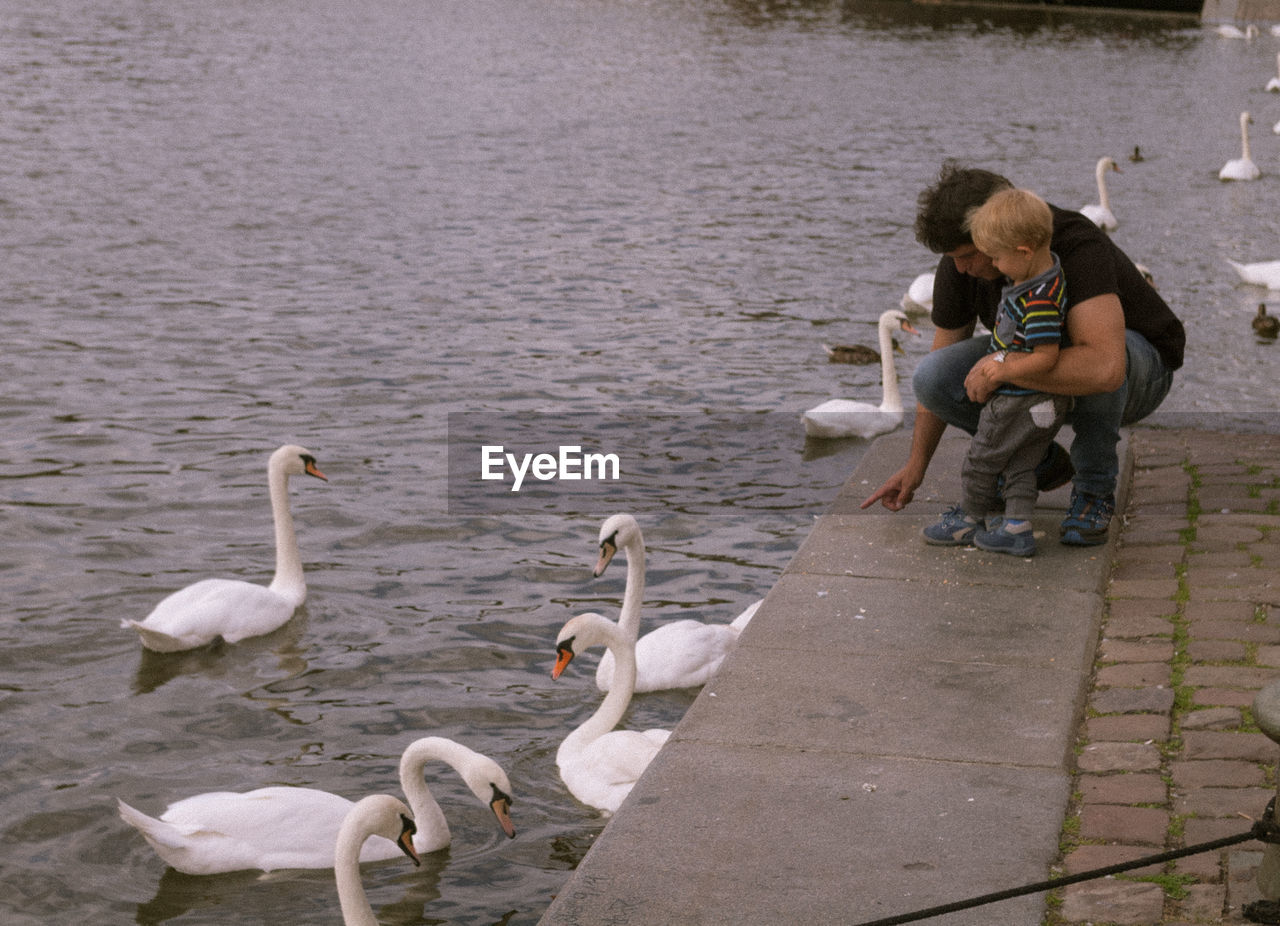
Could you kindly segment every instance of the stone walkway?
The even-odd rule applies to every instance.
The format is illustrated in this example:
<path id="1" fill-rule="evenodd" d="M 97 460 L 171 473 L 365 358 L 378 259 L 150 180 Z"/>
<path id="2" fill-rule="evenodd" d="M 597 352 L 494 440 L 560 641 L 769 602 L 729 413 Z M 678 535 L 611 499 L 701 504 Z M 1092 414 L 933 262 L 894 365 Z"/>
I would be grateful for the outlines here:
<path id="1" fill-rule="evenodd" d="M 1280 678 L 1280 440 L 1274 436 L 1145 429 L 1132 431 L 1133 480 L 1107 594 L 1094 684 L 1081 733 L 1073 802 L 1063 829 L 1064 873 L 1083 871 L 1247 831 L 1276 791 L 1277 746 L 1254 725 L 1250 710 L 1257 689 Z M 1136 924 L 1140 926 L 1245 923 L 1240 907 L 1259 896 L 1253 879 L 1262 846 L 1251 843 L 1064 889 L 1051 903 L 1047 923 Z"/>

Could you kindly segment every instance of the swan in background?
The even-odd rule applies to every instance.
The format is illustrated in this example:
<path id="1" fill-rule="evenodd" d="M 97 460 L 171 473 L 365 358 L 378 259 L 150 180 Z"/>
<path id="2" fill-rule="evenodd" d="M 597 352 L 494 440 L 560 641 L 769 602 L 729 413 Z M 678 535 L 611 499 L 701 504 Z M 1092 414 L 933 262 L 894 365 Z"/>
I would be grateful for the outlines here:
<path id="1" fill-rule="evenodd" d="M 1259 35 L 1259 30 L 1257 26 L 1253 24 L 1249 24 L 1243 29 L 1233 24 L 1221 24 L 1216 29 L 1217 34 L 1222 37 L 1226 38 L 1251 40 Z"/>
<path id="2" fill-rule="evenodd" d="M 1280 290 L 1280 260 L 1244 264 L 1229 260 L 1227 262 L 1236 270 L 1243 282 L 1266 287 L 1273 290 Z"/>
<path id="3" fill-rule="evenodd" d="M 1253 121 L 1249 112 L 1245 111 L 1240 114 L 1239 120 L 1241 133 L 1242 153 L 1241 158 L 1229 160 L 1221 169 L 1218 176 L 1220 180 L 1249 181 L 1257 179 L 1262 174 L 1251 158 L 1248 134 L 1248 125 Z"/>
<path id="4" fill-rule="evenodd" d="M 933 290 L 935 275 L 934 271 L 918 275 L 909 286 L 907 291 L 900 300 L 900 306 L 904 312 L 909 314 L 930 312 L 933 305 Z"/>
<path id="5" fill-rule="evenodd" d="M 1106 182 L 1106 171 L 1111 170 L 1117 172 L 1122 172 L 1114 159 L 1106 155 L 1096 162 L 1095 175 L 1100 203 L 1085 205 L 1079 211 L 1104 231 L 1110 232 L 1118 228 L 1118 221 L 1112 212 Z"/>
<path id="6" fill-rule="evenodd" d="M 635 639 L 601 614 L 589 612 L 570 619 L 561 629 L 556 642 L 557 660 L 551 676 L 558 679 L 575 655 L 593 646 L 605 644 L 614 655 L 616 666 L 614 684 L 593 715 L 567 736 L 557 750 L 556 759 L 562 779 L 571 793 L 582 802 L 610 814 L 616 812 L 642 773 L 670 735 L 670 731 L 657 729 L 643 731 L 615 730 L 630 703 L 636 678 Z"/>
<path id="7" fill-rule="evenodd" d="M 205 578 L 165 597 L 143 621 L 123 620 L 120 627 L 136 629 L 145 648 L 159 652 L 177 652 L 205 645 L 220 637 L 228 643 L 268 633 L 283 625 L 306 598 L 306 587 L 288 500 L 288 480 L 291 475 L 308 475 L 327 481 L 310 452 L 296 445 L 284 445 L 271 454 L 268 465 L 268 484 L 274 523 L 277 569 L 269 587 L 238 580 Z"/>
<path id="8" fill-rule="evenodd" d="M 1280 92 L 1280 52 L 1277 55 L 1277 75 L 1270 78 L 1264 89 L 1269 92 Z"/>
<path id="9" fill-rule="evenodd" d="M 210 792 L 183 799 L 169 806 L 157 820 L 118 800 L 120 817 L 138 830 L 166 863 L 185 874 L 204 875 L 251 869 L 267 871 L 284 868 L 329 868 L 335 866 L 334 845 L 343 822 L 353 808 L 353 801 L 315 788 L 276 786 L 245 792 Z M 493 760 L 444 737 L 424 737 L 408 745 L 399 763 L 400 782 L 417 824 L 413 845 L 418 853 L 434 852 L 449 845 L 451 838 L 446 818 L 423 779 L 424 769 L 428 762 L 441 761 L 456 769 L 476 797 L 490 807 L 507 837 L 516 835 L 509 816 L 511 787 L 505 773 Z M 393 858 L 401 851 L 394 843 L 379 839 L 364 843 L 359 861 L 368 862 Z"/>
<path id="10" fill-rule="evenodd" d="M 918 335 L 918 330 L 912 326 L 905 313 L 898 309 L 893 309 L 881 314 L 878 325 L 882 372 L 883 401 L 879 406 L 863 401 L 836 399 L 830 400 L 804 412 L 802 418 L 806 436 L 815 438 L 872 437 L 894 430 L 903 423 L 903 408 L 892 349 L 892 331 L 895 326 L 911 334 Z"/>
<path id="11" fill-rule="evenodd" d="M 1267 314 L 1265 303 L 1259 303 L 1257 313 L 1252 322 L 1253 329 L 1261 337 L 1273 339 L 1280 335 L 1280 318 Z"/>
<path id="12" fill-rule="evenodd" d="M 389 795 L 371 795 L 354 804 L 344 819 L 336 837 L 332 852 L 336 856 L 335 877 L 344 926 L 379 926 L 360 878 L 359 861 L 365 841 L 375 836 L 389 840 L 419 867 L 420 863 L 411 841 L 416 826 L 403 802 Z"/>
<path id="13" fill-rule="evenodd" d="M 646 692 L 702 686 L 714 675 L 763 600 L 751 604 L 730 623 L 704 623 L 690 618 L 667 622 L 639 638 L 635 645 L 637 676 L 633 691 Z M 606 519 L 599 532 L 599 557 L 592 574 L 596 577 L 602 575 L 618 550 L 623 550 L 627 563 L 626 585 L 617 627 L 634 641 L 638 638 L 645 581 L 645 546 L 640 528 L 633 515 L 622 513 Z M 601 691 L 610 691 L 615 671 L 615 657 L 607 650 L 597 667 L 596 684 Z"/>

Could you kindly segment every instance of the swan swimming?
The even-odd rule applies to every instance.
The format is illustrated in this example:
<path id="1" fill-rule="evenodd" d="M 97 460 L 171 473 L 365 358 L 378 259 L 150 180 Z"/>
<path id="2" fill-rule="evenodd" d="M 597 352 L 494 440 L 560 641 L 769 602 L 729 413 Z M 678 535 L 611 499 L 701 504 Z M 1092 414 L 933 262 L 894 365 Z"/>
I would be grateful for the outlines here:
<path id="1" fill-rule="evenodd" d="M 378 836 L 391 841 L 419 867 L 420 861 L 413 848 L 411 840 L 416 827 L 409 814 L 409 809 L 399 800 L 389 795 L 371 795 L 354 804 L 342 823 L 333 848 L 335 858 L 335 879 L 344 926 L 379 926 L 361 881 L 359 863 L 362 847 L 370 837 Z"/>
<path id="2" fill-rule="evenodd" d="M 1269 261 L 1244 264 L 1229 260 L 1228 264 L 1234 269 L 1245 283 L 1263 286 L 1273 290 L 1280 290 L 1280 260 Z"/>
<path id="3" fill-rule="evenodd" d="M 631 700 L 635 681 L 635 639 L 602 615 L 589 611 L 570 619 L 559 632 L 556 643 L 557 660 L 551 676 L 557 680 L 575 656 L 593 646 L 605 644 L 614 655 L 616 663 L 613 685 L 595 712 L 563 740 L 556 753 L 556 761 L 566 787 L 579 801 L 610 814 L 616 812 L 647 766 L 670 736 L 670 731 L 659 729 L 642 731 L 614 729 L 621 720 Z"/>
<path id="4" fill-rule="evenodd" d="M 1220 180 L 1229 181 L 1250 181 L 1258 179 L 1262 174 L 1251 158 L 1251 154 L 1248 133 L 1248 125 L 1253 121 L 1249 112 L 1245 111 L 1240 114 L 1239 121 L 1241 134 L 1242 154 L 1241 158 L 1229 160 L 1221 169 L 1218 176 Z"/>
<path id="5" fill-rule="evenodd" d="M 1118 228 L 1118 222 L 1111 208 L 1106 182 L 1106 174 L 1108 169 L 1120 173 L 1120 168 L 1113 158 L 1106 156 L 1099 159 L 1095 166 L 1095 175 L 1100 203 L 1082 206 L 1080 212 L 1101 229 L 1109 232 Z"/>
<path id="6" fill-rule="evenodd" d="M 933 289 L 935 277 L 935 272 L 926 272 L 918 275 L 911 283 L 900 301 L 900 308 L 909 314 L 918 313 L 922 314 L 931 311 L 933 304 Z"/>
<path id="7" fill-rule="evenodd" d="M 334 844 L 344 820 L 354 807 L 353 802 L 336 794 L 309 787 L 272 786 L 245 792 L 208 792 L 174 802 L 157 820 L 118 800 L 120 817 L 140 832 L 165 863 L 179 871 L 195 876 L 251 869 L 269 871 L 285 868 L 334 868 Z M 447 847 L 452 839 L 445 816 L 424 780 L 424 768 L 431 761 L 442 761 L 455 769 L 480 801 L 490 807 L 507 837 L 516 835 L 509 816 L 511 787 L 506 775 L 493 760 L 443 736 L 417 739 L 404 750 L 399 765 L 400 782 L 417 825 L 412 847 L 421 855 Z M 359 861 L 368 862 L 394 858 L 400 850 L 393 842 L 379 839 L 364 842 Z"/>
<path id="8" fill-rule="evenodd" d="M 270 587 L 239 580 L 213 578 L 199 581 L 167 596 L 142 620 L 122 620 L 121 627 L 138 631 L 143 647 L 158 652 L 177 652 L 203 646 L 220 637 L 228 643 L 268 633 L 282 626 L 305 600 L 306 587 L 288 500 L 288 480 L 291 475 L 309 475 L 327 482 L 327 477 L 318 469 L 315 457 L 303 447 L 286 444 L 275 451 L 268 460 L 268 483 L 275 530 L 276 568 Z"/>
<path id="9" fill-rule="evenodd" d="M 882 373 L 883 402 L 878 406 L 864 401 L 832 399 L 806 411 L 802 417 L 806 436 L 816 438 L 840 438 L 857 436 L 868 439 L 895 429 L 902 424 L 904 413 L 892 349 L 892 331 L 895 326 L 914 335 L 920 334 L 901 309 L 891 309 L 880 315 L 878 326 Z"/>
<path id="10" fill-rule="evenodd" d="M 599 531 L 599 557 L 593 571 L 595 577 L 601 576 L 619 549 L 623 550 L 627 563 L 626 585 L 618 625 L 620 631 L 634 639 L 637 676 L 633 691 L 646 692 L 702 686 L 710 680 L 736 644 L 739 635 L 752 618 L 761 603 L 757 601 L 744 610 L 731 623 L 704 623 L 690 618 L 666 622 L 643 636 L 639 632 L 645 580 L 645 546 L 640 528 L 633 515 L 622 513 L 607 518 Z M 615 669 L 615 657 L 608 650 L 597 665 L 596 683 L 601 692 L 610 690 Z"/>

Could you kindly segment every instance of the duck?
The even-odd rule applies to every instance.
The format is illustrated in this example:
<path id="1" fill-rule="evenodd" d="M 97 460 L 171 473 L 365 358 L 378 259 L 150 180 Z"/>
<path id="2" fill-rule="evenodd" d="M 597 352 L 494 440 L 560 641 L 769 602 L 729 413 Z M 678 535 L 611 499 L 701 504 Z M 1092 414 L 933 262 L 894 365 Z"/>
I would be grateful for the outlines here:
<path id="1" fill-rule="evenodd" d="M 374 836 L 389 840 L 418 867 L 421 863 L 411 843 L 416 828 L 408 807 L 391 795 L 370 795 L 355 803 L 342 821 L 331 852 L 335 857 L 335 879 L 344 926 L 379 926 L 361 879 L 359 864 L 365 842 Z"/>
<path id="2" fill-rule="evenodd" d="M 312 453 L 299 445 L 285 444 L 272 453 L 268 462 L 268 487 L 274 523 L 276 555 L 275 575 L 269 587 L 240 580 L 213 578 L 201 580 L 167 596 L 142 620 L 123 619 L 120 627 L 138 632 L 143 647 L 156 652 L 171 653 L 202 647 L 220 638 L 228 643 L 272 632 L 287 622 L 306 597 L 306 586 L 288 499 L 289 476 L 305 474 L 327 482 Z"/>
<path id="3" fill-rule="evenodd" d="M 876 349 L 861 344 L 833 345 L 823 343 L 822 346 L 828 357 L 828 362 L 858 365 L 866 365 L 879 362 L 882 356 Z M 905 353 L 895 338 L 892 342 L 892 350 L 899 355 Z"/>
<path id="4" fill-rule="evenodd" d="M 909 315 L 916 314 L 926 314 L 932 310 L 933 302 L 933 289 L 935 278 L 935 272 L 926 272 L 916 276 L 900 300 L 900 308 Z"/>
<path id="5" fill-rule="evenodd" d="M 338 795 L 309 787 L 275 786 L 244 792 L 207 792 L 171 804 L 157 820 L 117 798 L 121 819 L 138 830 L 166 864 L 185 874 L 205 875 L 252 869 L 267 871 L 285 868 L 318 869 L 335 867 L 334 843 L 343 821 L 353 808 L 353 802 Z M 478 799 L 490 808 L 508 839 L 516 834 L 510 818 L 511 788 L 506 774 L 492 759 L 448 738 L 433 736 L 416 739 L 404 750 L 399 765 L 400 783 L 417 825 L 412 847 L 421 855 L 448 847 L 452 838 L 445 816 L 424 780 L 424 768 L 429 762 L 442 761 L 455 769 Z M 359 861 L 372 862 L 395 857 L 400 849 L 385 840 L 364 842 Z"/>
<path id="6" fill-rule="evenodd" d="M 1252 321 L 1253 330 L 1261 337 L 1273 339 L 1280 335 L 1280 317 L 1268 315 L 1265 303 L 1259 303 L 1256 315 Z"/>
<path id="7" fill-rule="evenodd" d="M 632 697 L 636 670 L 634 637 L 620 628 L 618 624 L 595 612 L 586 612 L 572 618 L 562 626 L 556 640 L 557 659 L 551 675 L 558 680 L 575 656 L 593 646 L 604 645 L 613 653 L 616 663 L 613 684 L 595 712 L 563 740 L 556 753 L 556 762 L 566 787 L 578 800 L 609 815 L 615 814 L 641 775 L 669 737 L 670 730 L 652 729 L 643 731 L 615 729 L 625 713 Z"/>
<path id="8" fill-rule="evenodd" d="M 1145 161 L 1145 156 L 1141 153 L 1140 146 L 1135 145 L 1133 151 L 1128 156 L 1129 161 L 1135 163 L 1140 163 Z"/>
<path id="9" fill-rule="evenodd" d="M 1280 52 L 1277 55 L 1277 76 L 1270 77 L 1264 89 L 1269 92 L 1280 92 Z"/>
<path id="10" fill-rule="evenodd" d="M 1097 161 L 1095 167 L 1095 175 L 1100 203 L 1085 205 L 1079 211 L 1102 230 L 1110 232 L 1118 228 L 1118 221 L 1111 209 L 1106 182 L 1106 174 L 1108 169 L 1120 173 L 1120 168 L 1113 158 L 1106 155 Z"/>
<path id="11" fill-rule="evenodd" d="M 1280 290 L 1280 260 L 1276 260 L 1244 264 L 1229 260 L 1228 264 L 1235 269 L 1244 283 L 1263 286 L 1273 290 Z"/>
<path id="12" fill-rule="evenodd" d="M 1229 160 L 1221 169 L 1218 175 L 1220 180 L 1229 181 L 1250 181 L 1258 179 L 1261 173 L 1256 164 L 1252 162 L 1248 134 L 1248 126 L 1253 120 L 1248 110 L 1240 113 L 1239 121 L 1241 134 L 1242 154 L 1241 158 Z"/>
<path id="13" fill-rule="evenodd" d="M 632 514 L 621 513 L 610 516 L 603 522 L 598 535 L 599 555 L 592 575 L 597 578 L 603 574 L 619 549 L 623 551 L 627 564 L 626 584 L 617 626 L 634 641 L 638 674 L 632 690 L 639 693 L 704 686 L 715 674 L 762 603 L 762 599 L 751 604 L 730 623 L 706 623 L 691 619 L 682 619 L 666 622 L 643 636 L 638 636 L 645 581 L 645 547 L 640 526 Z M 596 684 L 600 691 L 610 691 L 615 673 L 615 656 L 607 650 L 596 667 Z"/>
<path id="14" fill-rule="evenodd" d="M 826 439 L 853 437 L 871 438 L 894 430 L 902 424 L 904 413 L 892 350 L 892 331 L 895 326 L 914 335 L 920 334 L 901 309 L 890 309 L 880 316 L 878 325 L 882 372 L 882 386 L 883 400 L 879 406 L 863 401 L 832 399 L 804 412 L 801 418 L 807 437 Z"/>

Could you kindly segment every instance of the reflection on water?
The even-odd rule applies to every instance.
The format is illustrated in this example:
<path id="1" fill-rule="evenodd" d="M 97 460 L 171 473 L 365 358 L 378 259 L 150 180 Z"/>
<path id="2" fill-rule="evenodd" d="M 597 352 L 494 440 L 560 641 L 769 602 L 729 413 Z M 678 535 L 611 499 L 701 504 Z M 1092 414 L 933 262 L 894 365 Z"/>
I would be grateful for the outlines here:
<path id="1" fill-rule="evenodd" d="M 1280 220 L 1260 191 L 1279 167 L 1259 142 L 1264 179 L 1254 190 L 1218 183 L 1215 171 L 1238 149 L 1237 112 L 1265 110 L 1274 46 L 1224 41 L 1186 20 L 872 2 L 438 3 L 374 0 L 354 19 L 341 3 L 115 3 L 108 9 L 57 0 L 10 11 L 1 38 L 0 174 L 7 368 L 0 561 L 10 604 L 1 626 L 0 911 L 15 926 L 79 917 L 108 923 L 310 923 L 335 921 L 333 880 L 317 871 L 191 879 L 168 871 L 115 814 L 116 795 L 151 813 L 192 793 L 294 783 L 357 796 L 395 789 L 399 751 L 426 732 L 453 737 L 500 760 L 512 778 L 518 839 L 504 841 L 456 777 L 431 778 L 455 840 L 420 871 L 371 865 L 364 876 L 385 923 L 534 923 L 604 823 L 566 794 L 553 764 L 557 743 L 596 706 L 591 666 L 551 683 L 555 631 L 573 613 L 618 608 L 622 574 L 591 579 L 598 524 L 623 505 L 637 507 L 649 546 L 646 615 L 719 619 L 763 595 L 866 448 L 864 441 L 806 442 L 798 415 L 831 396 L 878 399 L 879 368 L 827 364 L 822 341 L 874 342 L 876 319 L 933 260 L 912 239 L 914 198 L 948 155 L 994 167 L 1065 207 L 1093 201 L 1095 160 L 1141 148 L 1147 158 L 1111 181 L 1118 242 L 1154 269 L 1161 291 L 1189 323 L 1189 357 L 1165 411 L 1239 422 L 1270 404 L 1277 345 L 1254 342 L 1245 328 L 1266 292 L 1238 283 L 1224 261 L 1271 259 Z M 144 652 L 119 620 L 144 616 L 166 593 L 207 575 L 269 581 L 272 542 L 262 470 L 267 454 L 288 439 L 313 449 L 330 483 L 291 498 L 310 596 L 288 625 L 263 638 L 165 657 Z M 450 416 L 502 426 L 523 440 L 612 441 L 644 463 L 618 492 L 545 494 L 531 506 L 468 503 L 450 479 Z M 636 697 L 628 724 L 673 728 L 696 692 Z M 907 342 L 899 367 L 907 394 L 924 340 Z"/>

